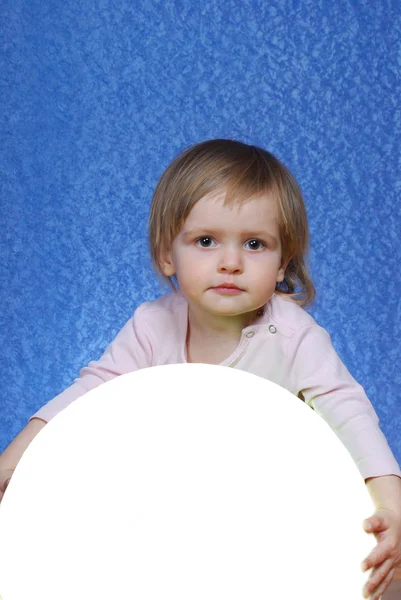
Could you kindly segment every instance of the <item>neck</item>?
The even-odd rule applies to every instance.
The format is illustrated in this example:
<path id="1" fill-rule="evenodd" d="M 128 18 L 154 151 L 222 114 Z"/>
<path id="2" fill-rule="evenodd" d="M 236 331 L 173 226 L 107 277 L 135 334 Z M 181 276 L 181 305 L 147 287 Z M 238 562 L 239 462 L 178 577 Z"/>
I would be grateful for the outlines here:
<path id="1" fill-rule="evenodd" d="M 256 310 L 251 313 L 247 313 L 235 316 L 231 316 L 227 317 L 209 314 L 202 311 L 193 306 L 189 305 L 188 316 L 188 326 L 192 336 L 205 339 L 218 338 L 221 340 L 231 340 L 235 339 L 239 340 L 242 330 L 246 327 L 251 324 L 255 317 L 257 312 Z"/>

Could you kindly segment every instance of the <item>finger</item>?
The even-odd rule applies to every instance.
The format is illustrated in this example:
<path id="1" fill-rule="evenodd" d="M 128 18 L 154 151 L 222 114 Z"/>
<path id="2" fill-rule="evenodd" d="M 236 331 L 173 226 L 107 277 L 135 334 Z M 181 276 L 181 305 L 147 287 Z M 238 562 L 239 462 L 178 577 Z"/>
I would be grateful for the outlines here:
<path id="1" fill-rule="evenodd" d="M 394 543 L 389 535 L 388 538 L 385 540 L 380 541 L 368 556 L 362 563 L 362 572 L 372 568 L 377 568 L 389 558 L 393 557 L 395 548 Z"/>
<path id="2" fill-rule="evenodd" d="M 0 485 L 0 489 L 3 493 L 4 492 L 8 485 L 14 473 L 14 469 L 3 469 L 1 473 L 1 478 L 2 480 Z"/>
<path id="3" fill-rule="evenodd" d="M 391 572 L 394 572 L 393 561 L 389 559 L 385 561 L 372 571 L 369 578 L 364 587 L 364 593 L 365 597 L 369 597 L 369 594 L 376 593 L 376 591 L 388 577 Z"/>
<path id="4" fill-rule="evenodd" d="M 392 568 L 387 575 L 371 594 L 370 600 L 380 600 L 385 591 L 388 587 L 393 579 L 395 573 L 395 569 L 393 568 Z"/>
<path id="5" fill-rule="evenodd" d="M 385 531 L 389 526 L 388 518 L 384 515 L 380 515 L 374 514 L 369 518 L 364 521 L 363 526 L 366 532 L 370 533 L 377 532 Z"/>
<path id="6" fill-rule="evenodd" d="M 0 486 L 0 503 L 3 497 L 7 487 L 11 478 L 9 478 L 3 482 L 2 486 Z M 1 600 L 1 596 L 0 599 Z"/>
<path id="7" fill-rule="evenodd" d="M 6 490 L 9 484 L 11 477 L 11 476 L 4 481 L 0 489 L 0 493 L 1 491 L 3 496 Z"/>

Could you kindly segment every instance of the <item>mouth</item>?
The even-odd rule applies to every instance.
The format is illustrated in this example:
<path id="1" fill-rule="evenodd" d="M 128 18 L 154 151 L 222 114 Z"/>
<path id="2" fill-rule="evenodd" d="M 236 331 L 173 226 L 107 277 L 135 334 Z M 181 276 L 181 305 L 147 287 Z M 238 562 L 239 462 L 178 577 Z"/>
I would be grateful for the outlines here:
<path id="1" fill-rule="evenodd" d="M 221 293 L 233 294 L 242 292 L 245 290 L 243 290 L 234 284 L 224 283 L 223 284 L 210 288 L 214 291 Z"/>

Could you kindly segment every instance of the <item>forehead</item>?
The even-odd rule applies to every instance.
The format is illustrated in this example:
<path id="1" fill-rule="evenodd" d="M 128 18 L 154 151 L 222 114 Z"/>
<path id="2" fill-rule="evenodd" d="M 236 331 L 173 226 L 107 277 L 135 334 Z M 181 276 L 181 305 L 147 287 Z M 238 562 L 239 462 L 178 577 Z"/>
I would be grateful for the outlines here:
<path id="1" fill-rule="evenodd" d="M 276 203 L 272 194 L 259 195 L 248 199 L 242 202 L 237 202 L 225 203 L 226 197 L 225 191 L 218 191 L 207 195 L 198 201 L 192 209 L 183 226 L 184 231 L 197 227 L 214 227 L 218 226 L 223 228 L 242 227 L 245 229 L 266 227 L 267 229 L 278 228 L 278 219 Z"/>

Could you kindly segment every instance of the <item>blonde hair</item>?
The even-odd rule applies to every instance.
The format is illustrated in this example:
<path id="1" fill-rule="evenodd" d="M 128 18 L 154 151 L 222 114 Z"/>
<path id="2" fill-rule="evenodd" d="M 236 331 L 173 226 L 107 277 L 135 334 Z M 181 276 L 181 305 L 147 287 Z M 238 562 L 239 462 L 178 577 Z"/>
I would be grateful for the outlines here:
<path id="1" fill-rule="evenodd" d="M 242 203 L 261 195 L 271 194 L 276 201 L 284 265 L 288 261 L 283 282 L 277 284 L 276 293 L 286 296 L 302 306 L 311 305 L 315 296 L 315 289 L 308 272 L 306 261 L 308 253 L 309 234 L 306 210 L 300 189 L 296 181 L 289 171 L 275 156 L 263 149 L 240 142 L 223 139 L 217 139 L 203 142 L 187 149 L 176 158 L 163 173 L 157 185 L 153 196 L 149 219 L 149 242 L 153 265 L 160 277 L 174 289 L 178 286 L 175 279 L 164 276 L 161 270 L 160 263 L 162 255 L 169 250 L 174 239 L 178 234 L 192 209 L 198 201 L 209 193 L 222 189 L 226 190 L 225 203 Z"/>

